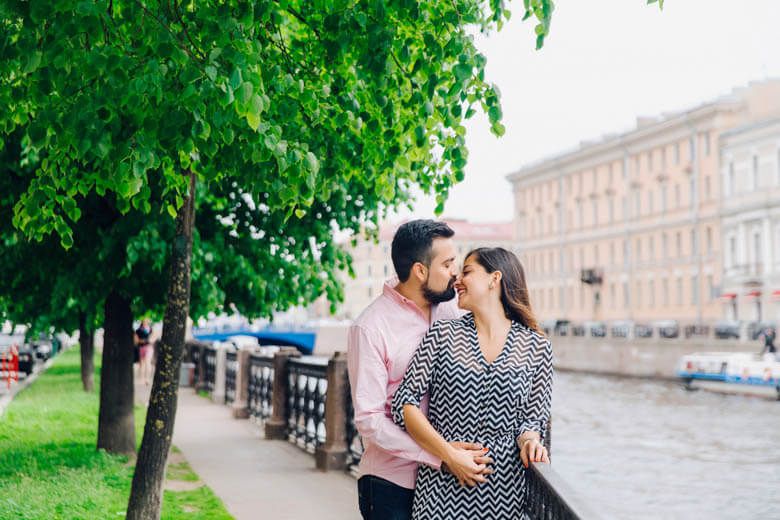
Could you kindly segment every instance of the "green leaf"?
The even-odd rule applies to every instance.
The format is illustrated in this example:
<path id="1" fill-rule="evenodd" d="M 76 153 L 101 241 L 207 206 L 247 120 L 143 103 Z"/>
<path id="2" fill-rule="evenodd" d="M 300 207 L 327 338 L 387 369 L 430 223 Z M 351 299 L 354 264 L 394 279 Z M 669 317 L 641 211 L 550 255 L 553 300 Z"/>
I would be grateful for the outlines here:
<path id="1" fill-rule="evenodd" d="M 170 217 L 175 218 L 177 217 L 177 211 L 174 205 L 170 204 L 167 204 L 166 207 L 167 212 Z"/>
<path id="2" fill-rule="evenodd" d="M 231 74 L 229 82 L 229 86 L 234 90 L 238 89 L 241 84 L 243 80 L 241 71 L 237 66 Z"/>
<path id="3" fill-rule="evenodd" d="M 205 67 L 205 71 L 208 78 L 212 81 L 216 80 L 217 73 L 217 69 L 213 65 L 209 65 Z"/>
<path id="4" fill-rule="evenodd" d="M 240 104 L 245 106 L 250 100 L 252 96 L 253 92 L 253 87 L 250 82 L 244 81 L 236 91 L 236 99 Z"/>

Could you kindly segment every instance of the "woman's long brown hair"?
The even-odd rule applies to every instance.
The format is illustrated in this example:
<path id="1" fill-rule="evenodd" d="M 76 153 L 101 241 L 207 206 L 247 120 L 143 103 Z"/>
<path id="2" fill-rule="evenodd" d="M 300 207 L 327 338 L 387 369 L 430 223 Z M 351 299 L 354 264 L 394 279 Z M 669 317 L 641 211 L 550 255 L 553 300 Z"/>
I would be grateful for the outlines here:
<path id="1" fill-rule="evenodd" d="M 490 248 L 482 247 L 470 251 L 465 258 L 473 257 L 489 274 L 499 270 L 502 274 L 501 282 L 501 302 L 507 318 L 518 322 L 541 335 L 545 335 L 540 328 L 531 306 L 523 267 L 517 256 L 504 248 L 496 247 Z"/>

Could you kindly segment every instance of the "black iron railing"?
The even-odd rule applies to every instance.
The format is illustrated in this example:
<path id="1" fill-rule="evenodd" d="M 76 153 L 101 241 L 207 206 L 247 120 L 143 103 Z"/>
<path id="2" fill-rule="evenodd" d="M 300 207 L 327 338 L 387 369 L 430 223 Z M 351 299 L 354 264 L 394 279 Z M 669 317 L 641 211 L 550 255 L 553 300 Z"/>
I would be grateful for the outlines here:
<path id="1" fill-rule="evenodd" d="M 600 518 L 588 505 L 584 503 L 562 478 L 555 472 L 550 464 L 538 463 L 533 463 L 526 471 L 526 486 L 525 507 L 529 520 L 590 520 Z"/>
<path id="2" fill-rule="evenodd" d="M 206 388 L 209 393 L 214 392 L 216 372 L 216 349 L 212 347 L 207 347 L 204 349 L 205 363 L 205 375 Z"/>
<path id="3" fill-rule="evenodd" d="M 272 403 L 274 372 L 274 366 L 273 357 L 252 354 L 250 357 L 250 372 L 248 384 L 248 404 L 250 416 L 254 418 L 261 423 L 271 416 L 272 410 Z"/>
<path id="4" fill-rule="evenodd" d="M 200 350 L 197 345 L 193 344 L 188 344 L 189 348 L 190 361 L 195 365 L 196 372 L 198 369 L 200 357 Z M 197 378 L 197 372 L 196 375 Z"/>
<path id="5" fill-rule="evenodd" d="M 346 428 L 347 444 L 348 451 L 347 454 L 347 470 L 353 474 L 357 474 L 357 468 L 360 462 L 364 450 L 361 437 L 356 428 L 354 418 L 354 409 L 351 397 L 351 393 L 347 385 L 348 396 L 347 401 Z"/>
<path id="6" fill-rule="evenodd" d="M 225 403 L 228 404 L 235 402 L 236 390 L 236 377 L 238 366 L 237 353 L 234 351 L 229 351 L 226 353 L 225 374 Z"/>
<path id="7" fill-rule="evenodd" d="M 288 434 L 289 441 L 311 453 L 325 441 L 325 403 L 327 388 L 327 359 L 310 357 L 291 359 L 288 363 L 288 404 L 287 408 Z"/>

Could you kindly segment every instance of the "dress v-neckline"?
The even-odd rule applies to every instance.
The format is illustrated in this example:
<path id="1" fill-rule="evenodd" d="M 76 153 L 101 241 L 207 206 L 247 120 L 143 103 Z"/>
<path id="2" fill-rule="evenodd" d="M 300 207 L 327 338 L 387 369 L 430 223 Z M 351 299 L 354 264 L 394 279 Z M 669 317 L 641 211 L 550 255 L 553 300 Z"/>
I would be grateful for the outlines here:
<path id="1" fill-rule="evenodd" d="M 510 326 L 500 352 L 492 361 L 488 361 L 481 347 L 476 323 L 472 314 L 473 332 L 473 344 L 476 349 L 478 357 L 481 363 L 489 367 L 494 366 L 499 360 L 503 358 L 508 349 L 511 342 L 512 333 L 514 328 L 514 322 L 510 321 Z"/>

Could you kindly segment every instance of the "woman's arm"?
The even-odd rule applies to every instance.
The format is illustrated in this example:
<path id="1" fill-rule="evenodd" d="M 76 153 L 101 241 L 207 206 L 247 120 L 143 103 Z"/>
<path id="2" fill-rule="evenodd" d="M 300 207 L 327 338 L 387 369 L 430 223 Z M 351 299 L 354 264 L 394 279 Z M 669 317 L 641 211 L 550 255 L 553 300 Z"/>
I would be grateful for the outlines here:
<path id="1" fill-rule="evenodd" d="M 418 407 L 412 404 L 404 404 L 403 409 L 404 420 L 407 431 L 414 440 L 424 449 L 435 456 L 441 459 L 448 469 L 458 480 L 461 485 L 473 486 L 487 481 L 484 475 L 491 472 L 484 464 L 480 464 L 475 461 L 476 457 L 484 456 L 487 451 L 487 447 L 480 450 L 472 450 L 459 448 L 449 443 L 435 430 L 426 417 Z"/>
<path id="2" fill-rule="evenodd" d="M 531 388 L 528 399 L 520 411 L 521 415 L 521 423 L 517 443 L 520 449 L 520 455 L 523 465 L 527 468 L 530 462 L 544 462 L 549 463 L 549 456 L 541 441 L 546 431 L 550 415 L 553 372 L 552 363 L 552 350 L 549 340 L 545 340 L 544 344 L 534 355 L 538 358 L 535 363 L 535 369 L 532 377 Z"/>

